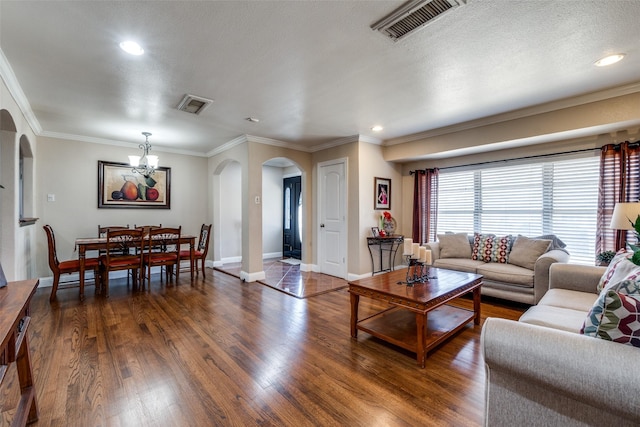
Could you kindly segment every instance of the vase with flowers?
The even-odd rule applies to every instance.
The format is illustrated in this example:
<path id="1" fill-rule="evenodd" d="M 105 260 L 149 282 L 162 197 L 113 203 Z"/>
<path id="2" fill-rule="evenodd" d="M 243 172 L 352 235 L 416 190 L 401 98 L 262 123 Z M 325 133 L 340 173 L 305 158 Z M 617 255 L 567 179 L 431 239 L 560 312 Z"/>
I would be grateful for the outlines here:
<path id="1" fill-rule="evenodd" d="M 386 211 L 380 215 L 379 224 L 379 228 L 382 233 L 383 230 L 386 236 L 390 236 L 395 233 L 397 224 L 395 219 L 391 216 L 390 212 Z"/>

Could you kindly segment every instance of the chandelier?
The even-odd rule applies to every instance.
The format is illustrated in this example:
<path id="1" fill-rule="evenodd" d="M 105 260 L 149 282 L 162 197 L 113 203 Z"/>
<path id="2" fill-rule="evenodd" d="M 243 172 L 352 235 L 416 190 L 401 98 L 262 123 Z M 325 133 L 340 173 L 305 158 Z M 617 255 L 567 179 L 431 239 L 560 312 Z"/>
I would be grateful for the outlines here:
<path id="1" fill-rule="evenodd" d="M 147 138 L 153 134 L 146 132 L 142 132 L 146 139 L 144 144 L 139 144 L 139 148 L 143 150 L 143 156 L 129 155 L 129 164 L 130 164 L 134 173 L 136 172 L 146 177 L 154 174 L 159 162 L 158 156 L 153 155 L 149 155 L 151 148 L 151 146 Z"/>

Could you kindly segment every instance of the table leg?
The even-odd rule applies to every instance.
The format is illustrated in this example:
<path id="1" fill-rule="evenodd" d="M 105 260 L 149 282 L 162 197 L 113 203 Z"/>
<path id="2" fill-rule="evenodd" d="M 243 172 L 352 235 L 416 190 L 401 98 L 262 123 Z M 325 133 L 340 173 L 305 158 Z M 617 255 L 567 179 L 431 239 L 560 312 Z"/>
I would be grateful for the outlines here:
<path id="1" fill-rule="evenodd" d="M 481 287 L 478 287 L 473 290 L 473 294 L 474 314 L 475 314 L 474 319 L 474 324 L 476 325 L 480 325 L 481 321 Z"/>
<path id="2" fill-rule="evenodd" d="M 358 316 L 359 294 L 350 293 L 351 313 L 351 337 L 357 338 L 357 328 Z"/>
<path id="3" fill-rule="evenodd" d="M 195 242 L 195 238 L 190 240 L 190 269 L 191 281 L 195 280 L 194 279 L 194 265 L 195 259 L 194 261 L 195 247 L 194 249 Z"/>
<path id="4" fill-rule="evenodd" d="M 424 368 L 426 363 L 426 351 L 427 319 L 427 313 L 416 313 L 417 341 L 416 351 L 417 359 L 417 363 L 419 367 Z"/>
<path id="5" fill-rule="evenodd" d="M 78 251 L 79 255 L 79 275 L 80 301 L 84 300 L 84 296 L 85 274 L 85 263 L 86 249 L 83 245 L 79 245 Z"/>

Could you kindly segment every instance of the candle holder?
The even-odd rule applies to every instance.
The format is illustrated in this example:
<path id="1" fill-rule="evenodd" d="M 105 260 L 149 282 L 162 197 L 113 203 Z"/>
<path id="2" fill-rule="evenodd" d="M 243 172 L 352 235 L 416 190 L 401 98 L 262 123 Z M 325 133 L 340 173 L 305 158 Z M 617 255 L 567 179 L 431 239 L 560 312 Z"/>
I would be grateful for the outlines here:
<path id="1" fill-rule="evenodd" d="M 430 265 L 417 259 L 413 258 L 411 254 L 405 254 L 406 261 L 408 266 L 406 276 L 406 282 L 398 282 L 398 284 L 405 284 L 408 286 L 413 286 L 414 283 L 424 283 L 429 281 L 427 280 L 434 278 L 432 275 L 431 278 L 428 274 Z"/>

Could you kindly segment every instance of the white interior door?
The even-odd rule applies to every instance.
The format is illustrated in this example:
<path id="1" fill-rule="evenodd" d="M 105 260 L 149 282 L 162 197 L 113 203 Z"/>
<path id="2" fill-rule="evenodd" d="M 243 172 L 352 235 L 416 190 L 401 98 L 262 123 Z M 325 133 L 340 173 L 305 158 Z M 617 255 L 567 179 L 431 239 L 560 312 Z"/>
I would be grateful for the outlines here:
<path id="1" fill-rule="evenodd" d="M 320 272 L 337 277 L 346 278 L 346 178 L 346 165 L 344 160 L 336 162 L 321 164 L 319 170 L 319 240 L 319 246 L 318 251 Z"/>

